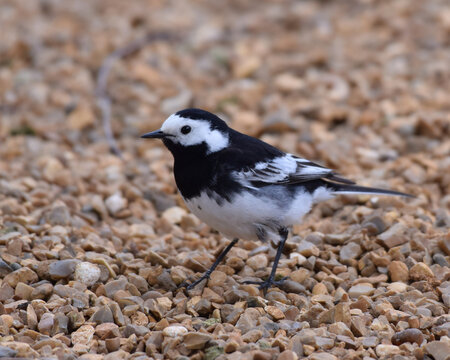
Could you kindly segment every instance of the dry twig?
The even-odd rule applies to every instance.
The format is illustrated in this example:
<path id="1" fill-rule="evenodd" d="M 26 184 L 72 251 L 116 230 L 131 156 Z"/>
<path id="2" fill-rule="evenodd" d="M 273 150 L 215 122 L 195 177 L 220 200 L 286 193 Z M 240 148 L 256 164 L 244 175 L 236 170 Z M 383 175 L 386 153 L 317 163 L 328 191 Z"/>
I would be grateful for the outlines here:
<path id="1" fill-rule="evenodd" d="M 154 41 L 163 40 L 167 41 L 174 38 L 170 33 L 153 33 L 134 41 L 121 48 L 117 49 L 105 58 L 99 70 L 97 78 L 97 84 L 95 93 L 98 100 L 98 106 L 100 109 L 102 116 L 102 126 L 111 152 L 117 156 L 122 157 L 121 152 L 113 135 L 111 124 L 111 99 L 107 92 L 107 86 L 108 78 L 114 63 L 118 60 L 128 56 L 138 51 L 145 46 Z"/>

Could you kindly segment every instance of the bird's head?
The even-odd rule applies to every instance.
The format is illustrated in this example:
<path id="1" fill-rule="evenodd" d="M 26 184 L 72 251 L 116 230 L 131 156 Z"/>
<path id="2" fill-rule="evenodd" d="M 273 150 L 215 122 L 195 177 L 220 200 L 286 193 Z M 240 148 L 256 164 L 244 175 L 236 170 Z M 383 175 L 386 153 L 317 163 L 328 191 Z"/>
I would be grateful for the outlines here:
<path id="1" fill-rule="evenodd" d="M 191 108 L 179 111 L 169 116 L 162 125 L 160 130 L 150 132 L 141 136 L 143 138 L 160 138 L 173 153 L 176 147 L 177 150 L 187 149 L 191 147 L 206 146 L 206 153 L 213 153 L 221 150 L 228 146 L 229 140 L 229 129 L 226 123 L 214 114 L 200 109 Z"/>

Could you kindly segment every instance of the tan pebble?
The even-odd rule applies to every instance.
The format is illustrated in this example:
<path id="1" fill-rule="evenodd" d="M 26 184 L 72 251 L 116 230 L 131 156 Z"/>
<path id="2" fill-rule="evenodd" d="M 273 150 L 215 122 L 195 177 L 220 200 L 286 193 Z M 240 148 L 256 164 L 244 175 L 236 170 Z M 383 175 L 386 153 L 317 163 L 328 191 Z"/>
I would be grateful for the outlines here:
<path id="1" fill-rule="evenodd" d="M 318 283 L 313 287 L 312 294 L 315 295 L 327 295 L 328 293 L 327 287 L 322 283 Z"/>
<path id="2" fill-rule="evenodd" d="M 318 353 L 314 353 L 310 354 L 309 358 L 307 359 L 312 360 L 337 360 L 339 359 L 335 356 L 331 354 L 323 352 L 316 352 Z M 306 353 L 305 354 L 306 356 Z"/>
<path id="3" fill-rule="evenodd" d="M 383 331 L 387 329 L 388 327 L 387 320 L 382 321 L 378 318 L 375 318 L 370 326 L 370 329 L 377 331 Z"/>
<path id="4" fill-rule="evenodd" d="M 27 309 L 27 324 L 29 328 L 35 330 L 37 327 L 38 323 L 38 319 L 35 311 L 32 305 L 33 304 L 28 304 Z"/>
<path id="5" fill-rule="evenodd" d="M 68 118 L 68 125 L 70 129 L 79 131 L 85 128 L 94 124 L 96 118 L 91 108 L 88 104 L 84 104 L 80 106 L 77 106 L 75 110 L 71 112 Z"/>
<path id="6" fill-rule="evenodd" d="M 24 358 L 28 359 L 33 358 L 40 358 L 39 353 L 30 347 L 30 345 L 24 342 L 16 341 L 4 341 L 0 343 L 2 347 L 6 347 L 16 351 L 15 357 L 20 358 Z"/>
<path id="7" fill-rule="evenodd" d="M 35 287 L 32 292 L 31 294 L 31 298 L 34 299 L 45 299 L 49 296 L 50 296 L 53 291 L 53 286 L 54 285 L 46 283 L 48 284 L 43 284 Z"/>
<path id="8" fill-rule="evenodd" d="M 346 291 L 342 288 L 340 287 L 335 291 L 334 296 L 335 301 L 348 301 L 348 295 Z"/>
<path id="9" fill-rule="evenodd" d="M 217 271 L 216 269 L 211 275 L 208 284 L 209 287 L 220 286 L 222 286 L 225 282 L 227 278 L 227 274 L 221 271 Z"/>
<path id="10" fill-rule="evenodd" d="M 156 301 L 159 306 L 166 311 L 170 310 L 172 308 L 172 304 L 173 304 L 171 300 L 167 297 L 159 297 L 161 298 L 157 298 Z"/>
<path id="11" fill-rule="evenodd" d="M 296 360 L 298 359 L 298 355 L 294 352 L 290 350 L 285 350 L 278 356 L 277 360 Z"/>
<path id="12" fill-rule="evenodd" d="M 407 282 L 409 278 L 409 272 L 408 268 L 405 263 L 404 263 L 400 261 L 393 261 L 388 265 L 388 269 L 389 275 L 392 281 L 395 282 L 399 281 L 403 282 Z"/>
<path id="13" fill-rule="evenodd" d="M 20 282 L 16 285 L 15 292 L 16 299 L 17 298 L 26 300 L 30 300 L 31 299 L 31 295 L 34 289 L 34 288 L 24 283 Z"/>
<path id="14" fill-rule="evenodd" d="M 142 326 L 146 326 L 149 322 L 147 315 L 139 311 L 135 312 L 137 313 L 132 314 L 130 318 L 132 322 L 132 324 Z"/>
<path id="15" fill-rule="evenodd" d="M 14 318 L 10 315 L 2 314 L 4 315 L 0 315 L 0 319 L 3 324 L 8 328 L 11 328 L 13 324 L 14 320 Z"/>
<path id="16" fill-rule="evenodd" d="M 254 343 L 258 341 L 262 336 L 262 331 L 258 329 L 253 329 L 249 331 L 242 336 L 242 341 L 246 342 L 247 343 Z"/>
<path id="17" fill-rule="evenodd" d="M 175 266 L 170 269 L 170 274 L 171 278 L 176 285 L 179 285 L 184 282 L 187 278 L 187 276 L 183 268 L 179 266 Z"/>
<path id="18" fill-rule="evenodd" d="M 290 306 L 285 312 L 285 316 L 287 320 L 295 321 L 297 317 L 300 313 L 300 311 L 298 307 L 294 306 Z"/>
<path id="19" fill-rule="evenodd" d="M 154 264 L 158 264 L 164 267 L 164 268 L 168 268 L 169 266 L 169 265 L 165 259 L 154 251 L 149 251 L 148 256 L 147 254 L 146 261 L 152 262 L 150 263 Z"/>
<path id="20" fill-rule="evenodd" d="M 205 347 L 206 343 L 212 339 L 212 336 L 208 334 L 195 332 L 191 332 L 186 334 L 185 334 L 183 338 L 184 345 L 185 345 L 187 349 L 193 350 L 197 350 L 202 349 Z"/>
<path id="21" fill-rule="evenodd" d="M 90 325 L 82 325 L 79 329 L 71 334 L 71 339 L 74 344 L 76 343 L 86 345 L 90 344 L 93 338 L 95 331 L 94 327 Z"/>
<path id="22" fill-rule="evenodd" d="M 57 180 L 58 176 L 65 170 L 63 165 L 57 158 L 49 157 L 44 157 L 39 160 L 39 163 L 43 165 L 43 169 L 42 174 L 45 180 L 49 182 L 53 182 Z"/>
<path id="23" fill-rule="evenodd" d="M 264 268 L 268 266 L 268 260 L 266 254 L 257 254 L 247 259 L 246 264 L 256 271 L 258 269 Z"/>
<path id="24" fill-rule="evenodd" d="M 403 175 L 409 183 L 417 184 L 418 185 L 423 183 L 426 181 L 427 175 L 426 171 L 420 166 L 417 164 L 412 163 L 408 166 L 403 173 Z"/>
<path id="25" fill-rule="evenodd" d="M 433 279 L 435 277 L 433 272 L 432 271 L 425 263 L 421 262 L 420 262 L 411 267 L 411 268 L 409 272 L 409 275 L 412 281 L 416 281 Z"/>
<path id="26" fill-rule="evenodd" d="M 168 209 L 164 211 L 161 217 L 169 223 L 172 224 L 179 224 L 187 213 L 185 209 L 176 206 Z"/>
<path id="27" fill-rule="evenodd" d="M 297 252 L 292 252 L 289 256 L 290 259 L 295 259 L 298 266 L 299 264 L 300 266 L 306 263 L 307 259 L 306 257 L 301 254 Z"/>
<path id="28" fill-rule="evenodd" d="M 101 339 L 106 339 L 108 338 L 120 336 L 119 327 L 114 323 L 108 322 L 106 323 L 100 324 L 96 326 L 95 330 L 95 334 Z"/>
<path id="29" fill-rule="evenodd" d="M 260 67 L 261 61 L 259 57 L 255 56 L 246 56 L 242 58 L 241 58 L 233 64 L 233 73 L 234 77 L 239 78 L 244 78 L 250 76 Z"/>
<path id="30" fill-rule="evenodd" d="M 129 230 L 130 232 L 130 236 L 135 237 L 149 238 L 153 238 L 155 234 L 154 230 L 152 226 L 148 224 L 140 223 L 142 224 L 133 224 L 131 225 Z"/>
<path id="31" fill-rule="evenodd" d="M 296 76 L 291 73 L 283 73 L 275 77 L 274 82 L 275 86 L 281 91 L 289 92 L 292 91 L 298 91 L 302 89 L 306 86 L 306 83 L 301 78 Z"/>
<path id="32" fill-rule="evenodd" d="M 390 357 L 396 354 L 400 353 L 400 349 L 398 346 L 385 344 L 380 344 L 376 346 L 375 351 L 377 355 L 378 356 L 383 358 Z"/>
<path id="33" fill-rule="evenodd" d="M 342 302 L 333 307 L 330 309 L 325 311 L 321 311 L 321 309 L 317 309 L 320 311 L 320 315 L 318 317 L 319 322 L 329 323 L 342 322 L 349 326 L 351 321 L 351 316 L 349 307 L 348 303 L 342 303 Z M 316 319 L 318 314 L 311 311 L 312 320 Z"/>
<path id="34" fill-rule="evenodd" d="M 183 216 L 180 222 L 180 225 L 183 230 L 188 230 L 196 227 L 200 225 L 200 223 L 199 219 L 192 214 L 187 214 Z"/>
<path id="35" fill-rule="evenodd" d="M 406 291 L 408 287 L 405 283 L 401 282 L 394 282 L 390 284 L 389 284 L 387 288 L 387 289 L 396 293 L 402 293 Z"/>
<path id="36" fill-rule="evenodd" d="M 450 256 L 450 234 L 445 235 L 447 236 L 441 238 L 438 243 L 439 248 L 446 254 L 444 255 Z"/>
<path id="37" fill-rule="evenodd" d="M 9 274 L 4 277 L 3 282 L 8 284 L 9 285 L 13 288 L 15 288 L 19 282 L 25 283 L 26 284 L 33 283 L 38 281 L 38 277 L 36 273 L 32 270 L 27 267 L 23 267 Z"/>
<path id="38" fill-rule="evenodd" d="M 406 230 L 406 226 L 401 223 L 397 223 L 392 226 L 387 230 L 377 236 L 378 241 L 386 248 L 390 249 L 399 245 L 403 244 L 408 241 L 408 237 L 404 235 Z"/>
<path id="39" fill-rule="evenodd" d="M 120 346 L 120 337 L 114 337 L 116 338 L 106 339 L 105 341 L 105 345 L 109 353 L 119 350 Z"/>
<path id="40" fill-rule="evenodd" d="M 440 341 L 432 341 L 425 345 L 425 349 L 428 354 L 432 355 L 435 360 L 448 360 L 450 352 L 450 342 L 447 336 L 447 341 L 443 341 L 442 337 Z"/>
<path id="41" fill-rule="evenodd" d="M 320 252 L 319 248 L 313 244 L 309 242 L 305 241 L 302 241 L 298 246 L 297 251 L 302 255 L 306 257 L 315 256 L 319 256 Z"/>
<path id="42" fill-rule="evenodd" d="M 232 125 L 235 130 L 248 134 L 252 136 L 256 136 L 261 127 L 260 117 L 256 113 L 249 111 L 241 111 L 236 113 L 233 117 L 232 121 Z"/>
<path id="43" fill-rule="evenodd" d="M 266 298 L 268 301 L 277 302 L 285 304 L 289 304 L 289 300 L 285 297 L 287 296 L 282 292 L 274 290 L 275 291 L 270 291 L 266 296 Z"/>
<path id="44" fill-rule="evenodd" d="M 337 322 L 328 326 L 328 331 L 337 335 L 342 335 L 347 336 L 353 339 L 354 339 L 354 335 L 346 324 L 342 322 Z"/>
<path id="45" fill-rule="evenodd" d="M 160 320 L 154 327 L 153 330 L 156 331 L 161 331 L 167 327 L 169 326 L 169 324 L 168 320 L 164 318 L 165 319 Z"/>
<path id="46" fill-rule="evenodd" d="M 239 347 L 240 346 L 238 342 L 234 340 L 231 340 L 227 342 L 224 348 L 225 353 L 234 353 Z"/>
<path id="47" fill-rule="evenodd" d="M 51 348 L 52 349 L 59 348 L 63 347 L 63 343 L 59 340 L 54 338 L 44 338 L 40 340 L 33 344 L 33 349 L 38 350 L 39 350 L 45 346 L 47 346 Z"/>
<path id="48" fill-rule="evenodd" d="M 253 360 L 271 360 L 273 355 L 268 352 L 260 350 L 257 350 L 252 352 L 253 358 Z M 240 358 L 241 360 L 242 356 L 238 358 L 239 360 Z"/>
<path id="49" fill-rule="evenodd" d="M 303 347 L 304 355 L 307 356 L 311 355 L 315 350 L 314 346 L 304 344 Z"/>
<path id="50" fill-rule="evenodd" d="M 420 324 L 419 318 L 416 316 L 412 316 L 408 319 L 408 323 L 410 327 L 411 328 L 419 328 Z"/>
<path id="51" fill-rule="evenodd" d="M 215 303 L 221 304 L 224 303 L 224 299 L 223 296 L 220 296 L 215 292 L 209 288 L 207 287 L 205 287 L 203 291 L 202 297 L 205 299 Z"/>
<path id="52" fill-rule="evenodd" d="M 16 238 L 7 243 L 7 253 L 10 255 L 16 256 L 20 256 L 22 252 L 23 244 L 22 239 L 18 238 Z"/>
<path id="53" fill-rule="evenodd" d="M 226 261 L 226 265 L 237 271 L 241 270 L 245 265 L 245 263 L 243 259 L 239 257 L 235 256 L 229 256 Z"/>
<path id="54" fill-rule="evenodd" d="M 285 318 L 285 316 L 283 312 L 278 308 L 274 306 L 266 306 L 264 309 L 266 312 L 276 320 L 280 320 Z"/>
<path id="55" fill-rule="evenodd" d="M 305 280 L 310 277 L 310 274 L 308 270 L 303 268 L 302 268 L 295 271 L 291 272 L 291 274 L 289 275 L 292 280 L 298 283 L 302 283 Z"/>

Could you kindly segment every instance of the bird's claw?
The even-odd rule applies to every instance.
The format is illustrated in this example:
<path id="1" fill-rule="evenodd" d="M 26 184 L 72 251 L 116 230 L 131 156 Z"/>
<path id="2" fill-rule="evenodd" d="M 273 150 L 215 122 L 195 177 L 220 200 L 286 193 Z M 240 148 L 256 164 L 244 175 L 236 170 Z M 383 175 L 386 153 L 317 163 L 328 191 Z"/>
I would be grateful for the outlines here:
<path id="1" fill-rule="evenodd" d="M 252 281 L 252 280 L 242 282 L 245 284 L 251 284 L 258 285 L 258 287 L 261 291 L 262 289 L 265 296 L 267 292 L 267 291 L 270 287 L 274 285 L 280 287 L 283 283 L 288 277 L 283 277 L 282 279 L 275 281 L 274 279 L 270 279 L 270 278 L 264 281 Z"/>
<path id="2" fill-rule="evenodd" d="M 198 279 L 189 285 L 186 281 L 179 285 L 179 288 L 186 287 L 186 291 L 187 289 L 188 291 L 192 289 L 204 280 L 209 280 L 211 273 L 207 272 L 204 274 Z"/>

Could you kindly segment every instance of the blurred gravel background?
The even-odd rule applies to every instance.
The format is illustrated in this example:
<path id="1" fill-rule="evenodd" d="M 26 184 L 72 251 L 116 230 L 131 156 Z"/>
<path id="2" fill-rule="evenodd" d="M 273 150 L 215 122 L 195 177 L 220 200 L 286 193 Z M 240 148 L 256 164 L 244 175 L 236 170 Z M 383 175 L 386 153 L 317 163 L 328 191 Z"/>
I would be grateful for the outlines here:
<path id="1" fill-rule="evenodd" d="M 348 1 L 118 1 L 0 0 L 0 357 L 63 359 L 298 359 L 450 359 L 450 301 L 450 3 L 444 0 Z M 173 182 L 171 155 L 157 142 L 139 140 L 139 134 L 158 128 L 168 114 L 193 105 L 219 114 L 233 127 L 289 151 L 321 163 L 362 184 L 395 189 L 417 195 L 413 200 L 379 197 L 341 197 L 316 207 L 302 225 L 296 226 L 278 270 L 279 276 L 290 276 L 282 288 L 272 288 L 264 300 L 255 286 L 239 284 L 245 279 L 268 276 L 275 252 L 270 245 L 242 240 L 208 281 L 187 294 L 176 285 L 200 275 L 228 241 L 186 211 Z M 167 35 L 113 64 L 106 89 L 112 101 L 111 124 L 124 159 L 111 155 L 103 133 L 96 95 L 96 79 L 103 60 L 115 50 L 155 33 Z"/>

